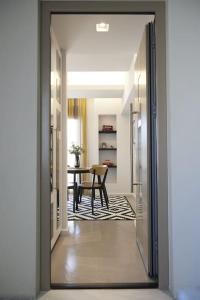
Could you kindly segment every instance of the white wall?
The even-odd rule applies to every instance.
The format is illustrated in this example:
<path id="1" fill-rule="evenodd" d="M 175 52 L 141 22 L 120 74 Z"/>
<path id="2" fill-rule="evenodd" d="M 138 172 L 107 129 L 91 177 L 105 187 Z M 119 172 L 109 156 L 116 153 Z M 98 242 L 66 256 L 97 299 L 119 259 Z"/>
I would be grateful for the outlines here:
<path id="1" fill-rule="evenodd" d="M 1 101 L 0 112 L 0 267 L 0 295 L 34 295 L 36 288 L 36 212 L 37 190 L 36 185 L 37 163 L 36 154 L 37 136 L 37 29 L 38 18 L 37 9 L 37 0 L 5 0 L 0 2 L 0 97 Z M 174 292 L 183 287 L 200 285 L 200 242 L 199 233 L 200 189 L 199 185 L 200 171 L 200 162 L 199 158 L 200 148 L 200 136 L 198 131 L 200 106 L 199 95 L 200 44 L 199 40 L 200 32 L 200 0 L 168 0 L 168 39 L 167 43 L 168 57 L 168 132 L 169 154 L 169 181 L 170 267 L 171 278 L 170 282 Z"/>
<path id="2" fill-rule="evenodd" d="M 135 53 L 131 62 L 129 70 L 127 74 L 125 87 L 124 88 L 123 99 L 122 103 L 123 103 L 122 107 L 122 111 L 126 113 L 127 113 L 128 109 L 129 111 L 130 103 L 133 101 L 134 97 L 134 84 L 135 72 L 134 67 L 136 56 L 136 54 Z"/>
<path id="3" fill-rule="evenodd" d="M 0 2 L 0 113 L 0 296 L 14 296 L 20 299 L 24 296 L 31 296 L 35 295 L 38 278 L 36 282 L 36 255 L 39 261 L 36 237 L 37 205 L 37 199 L 39 194 L 37 192 L 37 125 L 38 121 L 37 116 L 38 82 L 38 5 L 37 0 L 5 0 Z"/>
<path id="4" fill-rule="evenodd" d="M 98 127 L 98 123 L 99 115 L 106 114 L 117 114 L 117 169 L 113 172 L 117 172 L 117 183 L 107 183 L 107 188 L 109 193 L 130 193 L 130 126 L 129 115 L 121 115 L 122 106 L 122 102 L 121 98 L 111 99 L 113 98 L 96 98 L 94 99 L 89 99 L 88 102 L 87 117 L 88 115 L 88 150 L 89 164 L 91 165 L 99 162 L 99 152 L 98 150 L 99 146 Z M 111 169 L 109 169 L 109 173 L 114 171 Z"/>
<path id="5" fill-rule="evenodd" d="M 168 62 L 168 124 L 169 180 L 169 221 L 170 229 L 169 233 L 170 239 L 170 285 L 175 295 L 180 288 L 189 287 L 200 286 L 200 215 L 200 136 L 199 132 L 200 108 L 200 23 L 200 0 L 169 0 L 167 12 L 168 14 L 167 20 L 168 36 L 167 42 Z"/>

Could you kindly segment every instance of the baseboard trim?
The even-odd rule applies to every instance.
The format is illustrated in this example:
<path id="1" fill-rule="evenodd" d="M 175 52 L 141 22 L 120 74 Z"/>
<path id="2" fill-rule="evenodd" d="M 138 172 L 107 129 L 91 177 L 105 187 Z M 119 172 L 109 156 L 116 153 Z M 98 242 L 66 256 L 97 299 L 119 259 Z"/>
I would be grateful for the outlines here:
<path id="1" fill-rule="evenodd" d="M 155 280 L 155 282 L 149 282 L 143 283 L 145 282 L 131 283 L 93 283 L 89 284 L 87 283 L 83 284 L 71 283 L 52 283 L 51 286 L 52 289 L 143 289 L 158 288 L 158 284 Z"/>

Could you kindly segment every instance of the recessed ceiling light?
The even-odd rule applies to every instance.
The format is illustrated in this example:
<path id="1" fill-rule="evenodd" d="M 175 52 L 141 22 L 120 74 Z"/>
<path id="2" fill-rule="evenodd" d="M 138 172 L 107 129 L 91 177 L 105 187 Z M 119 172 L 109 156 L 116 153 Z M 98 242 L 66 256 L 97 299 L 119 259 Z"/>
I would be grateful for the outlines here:
<path id="1" fill-rule="evenodd" d="M 96 31 L 99 32 L 108 32 L 109 30 L 109 24 L 103 23 L 105 22 L 100 22 L 102 23 L 96 24 Z"/>
<path id="2" fill-rule="evenodd" d="M 83 72 L 85 71 L 79 72 L 74 71 L 76 72 L 70 71 L 72 72 L 67 72 L 67 82 L 69 87 L 71 88 L 79 86 L 90 86 L 94 87 L 99 86 L 124 86 L 126 82 L 127 72 L 119 71 L 89 71 Z"/>

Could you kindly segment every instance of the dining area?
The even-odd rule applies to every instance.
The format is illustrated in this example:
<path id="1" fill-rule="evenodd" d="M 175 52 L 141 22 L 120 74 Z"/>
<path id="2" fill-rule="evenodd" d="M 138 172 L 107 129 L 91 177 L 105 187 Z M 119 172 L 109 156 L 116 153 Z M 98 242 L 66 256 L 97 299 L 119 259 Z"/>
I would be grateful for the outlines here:
<path id="1" fill-rule="evenodd" d="M 72 190 L 73 213 L 79 212 L 79 204 L 81 204 L 83 195 L 86 190 L 88 195 L 90 193 L 90 200 L 92 215 L 94 215 L 94 200 L 100 200 L 102 208 L 106 204 L 107 209 L 109 209 L 109 200 L 107 191 L 106 186 L 106 181 L 108 170 L 108 166 L 104 165 L 97 164 L 90 167 L 69 167 L 68 165 L 67 172 L 68 174 L 72 175 L 73 181 L 68 183 L 67 189 L 68 193 Z M 83 178 L 85 174 L 90 174 L 90 180 L 85 181 Z M 98 191 L 99 197 L 96 197 Z M 69 202 L 69 195 L 68 200 Z"/>
<path id="2" fill-rule="evenodd" d="M 109 171 L 110 171 L 108 166 L 103 164 L 95 164 L 90 167 L 85 167 L 81 166 L 77 167 L 73 166 L 74 167 L 68 166 L 67 169 L 68 178 L 67 191 L 67 217 L 68 221 L 86 221 L 99 220 L 103 221 L 108 220 L 130 220 L 134 221 L 136 217 L 134 209 L 131 206 L 126 196 L 122 194 L 116 194 L 108 193 L 107 184 L 107 180 Z"/>
<path id="3" fill-rule="evenodd" d="M 129 131 L 129 119 L 122 117 L 119 111 L 121 111 L 121 104 L 120 99 L 111 99 L 113 100 L 101 99 L 69 98 L 67 102 L 68 105 L 67 118 L 67 186 L 66 204 L 67 208 L 67 221 L 92 220 L 125 220 L 127 219 L 134 220 L 135 216 L 125 195 L 130 193 L 130 182 L 125 178 L 129 178 L 130 173 L 129 156 L 125 157 L 124 154 L 129 148 L 129 138 L 124 133 Z"/>

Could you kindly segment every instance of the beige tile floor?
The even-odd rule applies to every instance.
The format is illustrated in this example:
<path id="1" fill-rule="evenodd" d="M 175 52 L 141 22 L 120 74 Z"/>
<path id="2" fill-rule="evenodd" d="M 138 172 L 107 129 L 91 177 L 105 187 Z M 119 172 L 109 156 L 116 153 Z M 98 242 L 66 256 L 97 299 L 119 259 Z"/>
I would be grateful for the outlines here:
<path id="1" fill-rule="evenodd" d="M 52 290 L 46 293 L 40 295 L 39 299 L 42 300 L 103 300 L 158 300 L 172 300 L 172 299 L 168 294 L 157 289 L 142 289 L 144 290 L 136 289 L 128 289 L 106 290 L 98 290 L 92 289 L 94 290 L 90 290 L 84 289 L 86 290 Z"/>
<path id="2" fill-rule="evenodd" d="M 57 242 L 52 252 L 51 275 L 51 282 L 54 283 L 88 284 L 95 283 L 105 284 L 106 283 L 148 283 L 152 281 L 146 274 L 136 243 L 136 231 L 133 221 L 69 221 L 69 231 L 65 236 L 61 236 Z"/>

